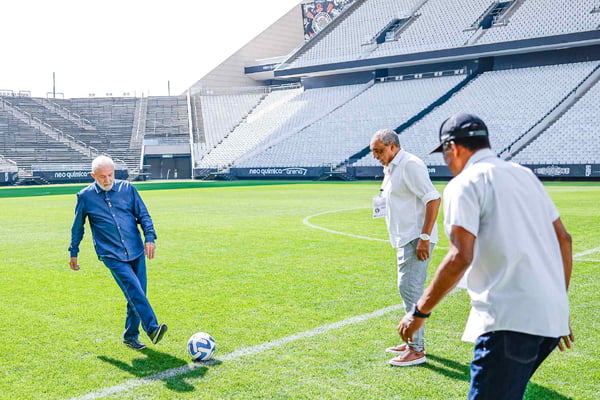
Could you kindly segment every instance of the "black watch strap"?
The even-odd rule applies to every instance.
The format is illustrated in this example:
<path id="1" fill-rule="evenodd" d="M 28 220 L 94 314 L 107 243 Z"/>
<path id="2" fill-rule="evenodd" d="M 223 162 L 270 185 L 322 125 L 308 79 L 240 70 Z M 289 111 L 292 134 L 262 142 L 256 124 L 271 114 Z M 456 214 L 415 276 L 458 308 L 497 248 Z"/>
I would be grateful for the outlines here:
<path id="1" fill-rule="evenodd" d="M 430 313 L 424 313 L 419 310 L 418 309 L 415 303 L 415 305 L 413 308 L 412 315 L 419 318 L 427 318 L 431 315 L 431 311 Z"/>

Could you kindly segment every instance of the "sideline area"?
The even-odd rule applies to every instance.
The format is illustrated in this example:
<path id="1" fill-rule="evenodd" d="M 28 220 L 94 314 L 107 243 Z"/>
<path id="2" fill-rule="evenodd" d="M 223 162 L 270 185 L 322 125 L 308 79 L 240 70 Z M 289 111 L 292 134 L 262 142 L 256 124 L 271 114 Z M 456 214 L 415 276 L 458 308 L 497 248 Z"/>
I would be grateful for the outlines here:
<path id="1" fill-rule="evenodd" d="M 235 187 L 252 186 L 264 186 L 298 184 L 339 184 L 350 183 L 354 184 L 362 182 L 365 183 L 371 183 L 374 181 L 360 181 L 356 182 L 334 181 L 317 181 L 297 180 L 293 181 L 283 180 L 247 180 L 227 181 L 173 180 L 171 181 L 160 181 L 138 182 L 133 183 L 139 191 L 158 190 L 201 188 Z M 53 195 L 74 194 L 88 185 L 90 183 L 82 183 L 78 184 L 41 185 L 29 186 L 12 186 L 0 187 L 0 198 L 19 197 L 27 197 Z"/>
<path id="2" fill-rule="evenodd" d="M 308 180 L 246 180 L 224 181 L 188 180 L 155 180 L 157 181 L 133 182 L 138 191 L 179 189 L 200 188 L 236 187 L 253 186 L 265 186 L 280 185 L 303 184 L 373 184 L 381 181 L 373 180 L 343 181 L 335 180 L 316 181 Z M 0 187 L 0 198 L 23 197 L 28 197 L 52 195 L 75 194 L 90 183 L 79 183 L 77 184 L 38 185 L 28 186 L 4 186 Z M 600 186 L 600 182 L 596 181 L 543 181 L 544 186 Z M 442 181 L 434 181 L 434 184 L 438 184 Z"/>

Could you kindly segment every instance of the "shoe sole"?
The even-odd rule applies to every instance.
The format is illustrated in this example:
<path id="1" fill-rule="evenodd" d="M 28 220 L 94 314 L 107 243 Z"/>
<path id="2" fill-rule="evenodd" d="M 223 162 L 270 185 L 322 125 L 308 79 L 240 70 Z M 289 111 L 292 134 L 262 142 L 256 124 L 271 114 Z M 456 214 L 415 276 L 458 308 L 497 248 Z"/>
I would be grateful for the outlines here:
<path id="1" fill-rule="evenodd" d="M 162 338 L 166 332 L 168 328 L 167 329 L 167 325 L 163 324 L 161 324 L 160 326 L 159 324 L 158 330 L 159 330 L 154 338 L 151 339 L 153 344 L 157 344 Z"/>
<path id="2" fill-rule="evenodd" d="M 426 362 L 426 357 L 421 357 L 423 358 L 416 359 L 412 361 L 402 362 L 397 362 L 393 361 L 393 359 L 388 361 L 389 364 L 393 366 L 403 367 L 404 366 L 409 366 L 418 365 Z"/>

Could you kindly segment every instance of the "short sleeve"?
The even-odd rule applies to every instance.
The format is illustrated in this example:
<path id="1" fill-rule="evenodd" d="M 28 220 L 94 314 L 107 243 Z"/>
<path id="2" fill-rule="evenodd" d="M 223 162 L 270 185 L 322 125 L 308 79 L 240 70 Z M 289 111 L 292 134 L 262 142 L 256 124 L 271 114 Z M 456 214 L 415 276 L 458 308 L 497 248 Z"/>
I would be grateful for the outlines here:
<path id="1" fill-rule="evenodd" d="M 459 180 L 455 179 L 448 184 L 444 191 L 443 205 L 444 215 L 444 226 L 445 232 L 449 237 L 453 226 L 460 226 L 475 236 L 478 236 L 481 211 L 481 200 L 477 192 L 475 185 Z"/>
<path id="2" fill-rule="evenodd" d="M 404 170 L 404 179 L 408 187 L 415 195 L 418 198 L 425 204 L 432 200 L 438 199 L 441 197 L 439 192 L 435 188 L 432 183 L 425 164 L 416 160 L 409 160 L 406 164 Z"/>
<path id="3" fill-rule="evenodd" d="M 556 221 L 560 217 L 560 213 L 552 200 L 548 194 L 544 186 L 540 180 L 535 175 L 530 169 L 526 168 L 532 180 L 537 187 L 540 192 L 540 199 L 543 199 L 541 205 L 548 216 L 549 220 L 552 222 Z"/>

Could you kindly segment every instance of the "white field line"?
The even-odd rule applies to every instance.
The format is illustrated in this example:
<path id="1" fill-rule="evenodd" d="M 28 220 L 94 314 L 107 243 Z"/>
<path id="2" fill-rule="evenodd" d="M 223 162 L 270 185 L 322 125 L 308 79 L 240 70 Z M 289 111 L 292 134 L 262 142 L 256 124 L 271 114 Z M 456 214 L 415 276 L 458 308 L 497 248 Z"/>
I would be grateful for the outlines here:
<path id="1" fill-rule="evenodd" d="M 241 357 L 258 354 L 291 342 L 307 338 L 325 333 L 331 330 L 366 321 L 370 319 L 377 318 L 393 311 L 400 310 L 403 306 L 399 304 L 377 310 L 371 313 L 361 315 L 330 324 L 321 326 L 308 331 L 302 332 L 254 346 L 242 348 L 226 354 L 220 358 L 203 363 L 199 362 L 187 364 L 183 366 L 171 369 L 152 375 L 142 378 L 129 380 L 119 385 L 97 390 L 71 400 L 94 400 L 117 394 L 134 388 L 188 373 L 198 368 L 216 364 L 220 362 L 231 361 Z M 368 207 L 356 207 L 358 208 L 343 209 L 328 211 L 312 215 L 304 218 L 303 223 L 308 226 L 316 229 L 320 229 L 328 232 L 363 239 L 387 242 L 388 240 L 366 237 L 332 230 L 311 224 L 308 220 L 313 217 L 330 213 L 359 209 Z M 600 251 L 600 247 L 574 254 L 574 259 Z"/>
<path id="2" fill-rule="evenodd" d="M 326 232 L 336 234 L 367 240 L 385 242 L 389 243 L 389 239 L 383 239 L 357 235 L 352 234 L 333 230 L 316 225 L 309 222 L 311 218 L 327 214 L 353 210 L 369 208 L 370 207 L 355 207 L 357 208 L 340 209 L 327 211 L 311 215 L 304 218 L 302 222 L 309 227 L 325 231 Z M 435 249 L 449 249 L 446 247 L 436 246 Z"/>
<path id="3" fill-rule="evenodd" d="M 367 314 L 360 315 L 330 324 L 320 326 L 313 329 L 277 339 L 254 346 L 242 348 L 226 354 L 217 359 L 202 363 L 202 362 L 191 363 L 183 366 L 171 369 L 152 375 L 142 378 L 129 380 L 119 385 L 98 390 L 72 399 L 75 400 L 94 400 L 117 394 L 134 388 L 188 373 L 198 368 L 234 360 L 242 357 L 259 354 L 274 348 L 282 346 L 288 343 L 318 335 L 320 335 L 332 330 L 359 323 L 382 316 L 393 311 L 403 309 L 402 305 L 400 304 L 386 307 Z"/>
<path id="4" fill-rule="evenodd" d="M 341 209 L 328 211 L 327 211 L 311 215 L 304 218 L 302 222 L 309 227 L 322 230 L 326 232 L 341 235 L 352 237 L 360 239 L 385 242 L 389 242 L 389 240 L 385 239 L 374 238 L 365 236 L 356 235 L 344 232 L 337 231 L 326 228 L 310 223 L 309 221 L 311 218 L 332 213 L 368 208 L 369 207 L 358 207 L 354 208 Z"/>
<path id="5" fill-rule="evenodd" d="M 598 252 L 600 252 L 600 247 L 596 247 L 598 248 L 588 250 L 578 253 L 574 255 L 573 256 L 574 259 L 580 258 L 584 256 Z"/>

